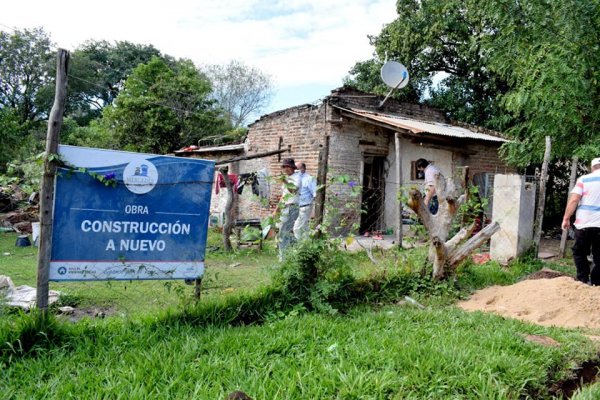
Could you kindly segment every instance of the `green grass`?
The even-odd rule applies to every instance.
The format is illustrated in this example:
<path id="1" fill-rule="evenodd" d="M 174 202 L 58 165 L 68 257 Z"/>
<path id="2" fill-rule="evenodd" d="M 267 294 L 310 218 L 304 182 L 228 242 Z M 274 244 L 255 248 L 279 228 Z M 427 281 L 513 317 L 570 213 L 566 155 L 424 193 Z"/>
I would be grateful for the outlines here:
<path id="1" fill-rule="evenodd" d="M 50 283 L 50 289 L 66 294 L 63 304 L 74 305 L 81 309 L 102 311 L 106 314 L 114 314 L 128 316 L 135 316 L 149 314 L 172 307 L 179 307 L 183 300 L 190 299 L 194 292 L 194 286 L 185 285 L 180 279 L 173 281 L 115 281 Z M 207 245 L 205 273 L 202 285 L 202 297 L 208 299 L 245 291 L 251 291 L 269 283 L 269 270 L 277 261 L 273 241 L 266 243 L 265 250 L 261 252 L 254 248 L 241 249 L 229 254 L 225 253 L 216 247 L 221 247 L 221 235 L 215 231 L 209 231 L 209 239 Z M 37 247 L 15 247 L 17 234 L 11 233 L 0 233 L 0 275 L 9 275 L 16 286 L 23 285 L 36 287 L 37 265 Z"/>
<path id="2" fill-rule="evenodd" d="M 600 399 L 600 384 L 596 384 L 589 387 L 583 388 L 570 399 L 574 400 L 595 400 Z"/>
<path id="3" fill-rule="evenodd" d="M 176 398 L 221 399 L 232 390 L 243 390 L 256 399 L 488 399 L 546 398 L 548 383 L 565 375 L 568 367 L 594 356 L 596 351 L 590 342 L 575 332 L 540 327 L 481 313 L 466 313 L 453 307 L 422 310 L 411 307 L 389 306 L 376 312 L 359 308 L 347 316 L 293 315 L 260 326 L 230 327 L 200 327 L 180 322 L 124 325 L 109 322 L 93 327 L 82 324 L 70 326 L 74 337 L 69 346 L 61 345 L 30 357 L 17 359 L 0 369 L 0 392 L 6 398 L 47 398 L 58 399 L 76 397 L 80 399 L 111 398 L 117 399 Z M 560 342 L 561 347 L 546 347 L 523 340 L 525 334 L 549 335 Z"/>
<path id="4" fill-rule="evenodd" d="M 519 260 L 507 268 L 492 262 L 482 266 L 467 263 L 457 271 L 456 280 L 438 283 L 429 280 L 430 270 L 423 270 L 425 251 L 398 252 L 390 251 L 376 255 L 381 262 L 376 266 L 362 253 L 350 256 L 355 281 L 347 287 L 346 304 L 335 304 L 338 315 L 310 313 L 277 289 L 268 287 L 270 269 L 276 264 L 275 250 L 270 242 L 263 253 L 249 248 L 229 255 L 213 248 L 220 244 L 220 235 L 210 232 L 203 300 L 197 305 L 181 305 L 182 297 L 191 297 L 192 286 L 166 286 L 164 282 L 132 282 L 130 289 L 105 282 L 51 285 L 66 291 L 82 304 L 107 304 L 132 318 L 89 319 L 73 324 L 35 314 L 0 316 L 0 393 L 2 398 L 161 399 L 181 398 L 220 399 L 233 390 L 242 390 L 257 399 L 549 399 L 549 385 L 568 376 L 581 361 L 598 359 L 598 347 L 578 331 L 543 327 L 484 313 L 467 313 L 451 305 L 475 289 L 493 284 L 511 284 L 543 266 L 536 260 Z M 16 284 L 35 284 L 35 248 L 14 248 L 15 235 L 0 235 L 1 250 L 12 254 L 0 259 L 0 273 L 12 276 Z M 558 347 L 547 347 L 525 340 L 525 334 L 548 335 L 562 344 Z M 425 311 L 409 305 L 392 305 L 408 293 L 427 307 Z M 596 398 L 597 389 L 591 388 L 582 391 L 580 399 Z M 573 269 L 567 263 L 559 268 Z"/>
<path id="5" fill-rule="evenodd" d="M 65 295 L 62 304 L 76 306 L 92 315 L 99 310 L 108 315 L 118 315 L 132 317 L 149 314 L 170 308 L 179 308 L 183 302 L 192 299 L 195 287 L 184 284 L 180 279 L 171 281 L 126 281 L 50 282 L 50 289 L 58 291 Z M 279 265 L 275 243 L 271 240 L 265 242 L 262 252 L 255 248 L 234 249 L 233 253 L 227 253 L 222 250 L 222 234 L 215 230 L 209 230 L 207 245 L 205 272 L 202 284 L 202 302 L 242 292 L 251 292 L 270 283 L 271 270 Z M 9 275 L 16 286 L 23 285 L 36 287 L 37 265 L 37 247 L 15 247 L 17 233 L 0 233 L 0 275 Z M 398 269 L 398 261 L 407 255 L 398 256 L 392 251 L 374 254 L 382 262 L 378 265 L 373 265 L 364 252 L 352 254 L 352 265 L 355 275 L 360 278 Z M 422 251 L 418 257 L 424 258 Z"/>

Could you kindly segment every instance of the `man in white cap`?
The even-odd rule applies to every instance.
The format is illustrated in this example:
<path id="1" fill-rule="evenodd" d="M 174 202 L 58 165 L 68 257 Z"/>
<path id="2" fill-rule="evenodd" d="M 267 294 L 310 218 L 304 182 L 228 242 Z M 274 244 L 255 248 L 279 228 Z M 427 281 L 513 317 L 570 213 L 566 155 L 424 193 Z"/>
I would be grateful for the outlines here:
<path id="1" fill-rule="evenodd" d="M 576 210 L 575 227 L 575 242 L 572 249 L 574 261 L 577 271 L 577 280 L 594 285 L 600 285 L 600 158 L 594 158 L 591 163 L 591 173 L 581 176 L 572 190 L 565 211 L 562 223 L 562 229 L 568 229 L 570 225 L 570 218 Z M 590 248 L 595 267 L 590 271 L 590 265 L 588 259 Z"/>

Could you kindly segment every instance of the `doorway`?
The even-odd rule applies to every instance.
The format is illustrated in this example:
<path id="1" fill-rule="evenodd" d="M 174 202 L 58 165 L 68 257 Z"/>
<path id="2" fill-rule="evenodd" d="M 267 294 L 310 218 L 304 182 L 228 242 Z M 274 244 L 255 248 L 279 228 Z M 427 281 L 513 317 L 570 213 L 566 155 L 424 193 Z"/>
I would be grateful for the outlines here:
<path id="1" fill-rule="evenodd" d="M 361 209 L 362 209 L 359 232 L 361 234 L 381 230 L 383 225 L 384 205 L 384 185 L 385 181 L 384 176 L 384 164 L 387 157 L 381 156 L 369 155 L 365 155 L 363 162 L 362 193 Z"/>

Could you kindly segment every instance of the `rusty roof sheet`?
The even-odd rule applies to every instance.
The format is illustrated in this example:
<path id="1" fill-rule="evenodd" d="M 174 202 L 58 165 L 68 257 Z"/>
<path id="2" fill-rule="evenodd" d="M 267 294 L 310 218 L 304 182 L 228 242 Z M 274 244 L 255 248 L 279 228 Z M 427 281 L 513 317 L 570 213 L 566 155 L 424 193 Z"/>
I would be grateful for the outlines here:
<path id="1" fill-rule="evenodd" d="M 218 152 L 239 152 L 244 150 L 244 143 L 239 143 L 237 144 L 233 144 L 216 146 L 208 147 L 201 147 L 196 149 L 190 150 L 177 150 L 173 152 L 176 154 L 198 154 Z"/>
<path id="2" fill-rule="evenodd" d="M 342 110 L 370 120 L 376 121 L 407 130 L 415 134 L 422 133 L 426 133 L 446 136 L 460 138 L 499 142 L 508 142 L 508 140 L 500 137 L 474 131 L 462 127 L 436 122 L 427 122 L 389 114 L 377 113 L 364 110 L 348 108 L 336 107 Z"/>

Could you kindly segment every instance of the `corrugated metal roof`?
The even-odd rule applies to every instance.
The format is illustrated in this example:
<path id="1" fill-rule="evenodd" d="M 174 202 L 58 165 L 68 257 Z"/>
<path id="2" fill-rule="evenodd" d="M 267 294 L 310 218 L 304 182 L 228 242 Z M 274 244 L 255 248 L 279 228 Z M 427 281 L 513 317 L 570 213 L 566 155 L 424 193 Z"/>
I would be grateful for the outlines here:
<path id="1" fill-rule="evenodd" d="M 238 143 L 240 144 L 225 145 L 209 147 L 203 147 L 193 150 L 177 150 L 173 153 L 178 154 L 184 153 L 199 154 L 205 153 L 222 152 L 236 152 L 244 150 L 244 143 Z"/>
<path id="2" fill-rule="evenodd" d="M 488 134 L 477 132 L 461 127 L 442 123 L 432 122 L 426 122 L 399 116 L 388 114 L 376 113 L 359 109 L 345 108 L 334 106 L 339 109 L 362 117 L 387 124 L 396 127 L 404 129 L 416 134 L 421 133 L 427 133 L 453 137 L 488 141 L 499 142 L 509 142 L 506 139 Z"/>

